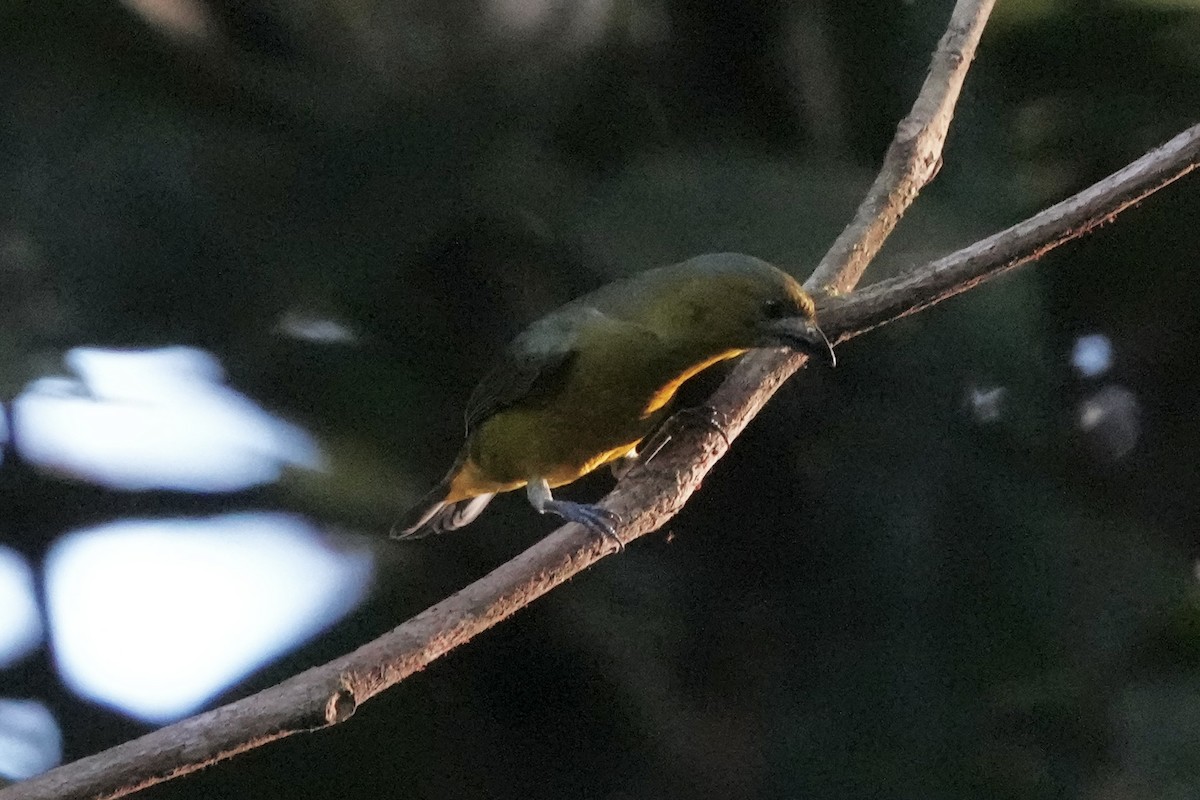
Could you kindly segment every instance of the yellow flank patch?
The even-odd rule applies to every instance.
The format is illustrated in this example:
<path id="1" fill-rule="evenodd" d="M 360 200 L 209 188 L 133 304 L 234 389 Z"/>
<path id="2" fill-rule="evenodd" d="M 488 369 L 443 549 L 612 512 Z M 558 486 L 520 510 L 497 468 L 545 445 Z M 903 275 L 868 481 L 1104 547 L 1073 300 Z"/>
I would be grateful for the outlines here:
<path id="1" fill-rule="evenodd" d="M 702 371 L 719 362 L 736 357 L 746 352 L 744 349 L 731 349 L 722 352 L 703 361 L 691 366 L 662 386 L 652 395 L 647 405 L 642 412 L 643 419 L 660 410 L 670 402 L 682 384 Z"/>
<path id="2" fill-rule="evenodd" d="M 505 483 L 493 480 L 484 475 L 474 461 L 468 458 L 464 462 L 462 467 L 452 480 L 444 502 L 451 503 L 489 493 L 498 493 L 518 489 L 525 485 L 526 481 L 521 481 Z"/>
<path id="3" fill-rule="evenodd" d="M 624 456 L 636 448 L 641 439 L 598 454 L 587 461 L 577 469 L 573 468 L 568 472 L 559 475 L 545 476 L 552 487 L 567 484 L 600 467 Z"/>
<path id="4" fill-rule="evenodd" d="M 486 476 L 473 460 L 467 459 L 452 481 L 444 502 L 451 503 L 489 493 L 500 493 L 519 489 L 527 484 L 527 480 L 507 482 L 497 481 Z M 594 470 L 626 455 L 635 449 L 641 440 L 634 441 L 595 455 L 582 464 L 565 465 L 551 469 L 545 475 L 531 476 L 544 478 L 552 488 L 571 483 Z"/>

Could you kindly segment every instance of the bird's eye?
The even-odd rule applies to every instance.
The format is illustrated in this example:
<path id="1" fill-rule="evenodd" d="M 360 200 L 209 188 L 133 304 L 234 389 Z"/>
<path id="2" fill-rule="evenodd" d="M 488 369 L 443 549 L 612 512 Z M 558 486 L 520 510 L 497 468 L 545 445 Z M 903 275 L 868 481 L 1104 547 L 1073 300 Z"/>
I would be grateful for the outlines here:
<path id="1" fill-rule="evenodd" d="M 763 307 L 763 313 L 769 319 L 777 319 L 788 315 L 788 310 L 787 305 L 781 300 L 777 299 L 773 299 L 766 302 Z"/>

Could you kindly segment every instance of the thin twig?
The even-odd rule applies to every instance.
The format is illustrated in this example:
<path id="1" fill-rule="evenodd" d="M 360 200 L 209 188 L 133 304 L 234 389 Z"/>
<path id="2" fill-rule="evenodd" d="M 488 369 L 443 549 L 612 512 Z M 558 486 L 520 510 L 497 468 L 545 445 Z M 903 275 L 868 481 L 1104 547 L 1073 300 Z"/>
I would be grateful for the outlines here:
<path id="1" fill-rule="evenodd" d="M 0 800 L 64 800 L 118 797 L 186 773 L 281 737 L 345 721 L 357 706 L 508 616 L 606 555 L 604 543 L 576 525 L 566 525 L 491 573 L 354 652 L 256 694 L 1 790 Z M 840 341 L 949 297 L 1079 236 L 1200 165 L 1200 128 L 1198 124 L 1101 182 L 1007 230 L 907 274 L 866 289 L 828 307 L 825 317 L 829 332 Z M 677 436 L 648 466 L 638 468 L 609 496 L 607 505 L 628 519 L 620 535 L 626 542 L 659 527 L 680 509 L 727 447 L 715 432 Z M 772 352 L 745 357 L 713 400 L 732 422 L 727 433 L 733 438 L 767 397 L 802 361 Z"/>
<path id="2" fill-rule="evenodd" d="M 822 312 L 822 324 L 841 340 L 860 335 L 879 325 L 911 314 L 969 289 L 986 278 L 1035 259 L 1067 241 L 1079 237 L 1108 222 L 1149 195 L 1191 171 L 1197 164 L 1197 152 L 1200 148 L 1200 125 L 1193 126 L 1124 168 L 1063 201 L 1022 222 L 923 267 L 866 287 L 853 293 L 853 302 L 831 300 Z"/>
<path id="3" fill-rule="evenodd" d="M 961 89 L 995 0 L 959 0 L 947 28 L 933 56 L 928 75 L 910 112 L 899 124 L 878 175 L 851 222 L 837 238 L 806 284 L 810 289 L 835 296 L 843 295 L 853 290 L 865 270 L 921 189 L 936 176 L 942 162 L 942 150 Z"/>

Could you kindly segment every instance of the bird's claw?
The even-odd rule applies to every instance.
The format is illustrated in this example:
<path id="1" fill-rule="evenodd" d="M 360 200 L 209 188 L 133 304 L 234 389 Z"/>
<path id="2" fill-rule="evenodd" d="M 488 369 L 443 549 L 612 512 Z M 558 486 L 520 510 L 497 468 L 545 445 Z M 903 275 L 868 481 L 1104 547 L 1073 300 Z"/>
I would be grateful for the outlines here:
<path id="1" fill-rule="evenodd" d="M 641 463 L 648 463 L 671 440 L 673 430 L 689 425 L 695 425 L 717 433 L 721 437 L 727 448 L 731 446 L 731 442 L 725 430 L 728 421 L 724 414 L 712 406 L 703 405 L 680 409 L 666 419 L 649 438 L 641 449 L 643 455 L 638 458 Z"/>
<path id="2" fill-rule="evenodd" d="M 710 405 L 703 405 L 680 409 L 671 418 L 675 425 L 690 424 L 696 424 L 718 434 L 724 442 L 727 448 L 732 444 L 725 430 L 728 420 L 722 412 Z"/>
<path id="3" fill-rule="evenodd" d="M 610 471 L 614 479 L 618 481 L 623 480 L 626 475 L 639 463 L 643 460 L 640 452 L 633 451 L 609 463 Z"/>
<path id="4" fill-rule="evenodd" d="M 620 515 L 599 506 L 562 500 L 550 500 L 545 503 L 542 509 L 543 513 L 552 513 L 570 522 L 579 523 L 615 546 L 616 552 L 621 553 L 626 547 L 616 533 L 616 526 L 621 523 Z"/>

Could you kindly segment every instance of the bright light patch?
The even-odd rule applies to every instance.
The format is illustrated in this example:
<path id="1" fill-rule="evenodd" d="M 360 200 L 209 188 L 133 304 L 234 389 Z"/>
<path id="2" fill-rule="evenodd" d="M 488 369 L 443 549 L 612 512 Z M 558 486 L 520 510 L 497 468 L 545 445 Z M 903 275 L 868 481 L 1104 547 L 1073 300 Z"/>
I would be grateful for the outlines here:
<path id="1" fill-rule="evenodd" d="M 1078 410 L 1078 425 L 1098 455 L 1112 461 L 1123 459 L 1135 449 L 1141 434 L 1141 413 L 1140 402 L 1134 393 L 1122 386 L 1112 384 L 1102 387 L 1080 403 Z"/>
<path id="2" fill-rule="evenodd" d="M 485 29 L 489 34 L 511 39 L 545 37 L 553 32 L 556 42 L 578 46 L 586 46 L 600 42 L 612 30 L 617 18 L 622 35 L 635 44 L 664 39 L 670 29 L 669 19 L 654 3 L 633 3 L 619 4 L 611 0 L 582 0 L 568 4 L 555 0 L 488 0 L 480 8 L 487 22 Z"/>
<path id="3" fill-rule="evenodd" d="M 62 759 L 62 739 L 60 730 L 52 714 L 40 703 L 28 700 L 0 699 L 0 777 L 15 781 L 25 780 L 60 764 Z"/>
<path id="4" fill-rule="evenodd" d="M 564 11 L 551 0 L 493 0 L 488 5 L 492 24 L 510 33 L 534 34 L 550 23 L 556 12 L 560 17 Z"/>
<path id="5" fill-rule="evenodd" d="M 42 632 L 41 620 L 36 598 L 32 571 L 22 556 L 9 548 L 0 546 L 0 669 L 24 656 L 40 643 Z"/>
<path id="6" fill-rule="evenodd" d="M 314 527 L 294 516 L 279 514 L 237 514 L 201 520 L 120 522 L 66 535 L 48 554 L 46 578 L 51 633 L 61 675 L 78 693 L 144 720 L 163 723 L 192 713 L 212 697 L 272 658 L 281 655 L 347 614 L 365 597 L 374 568 L 369 550 L 333 550 Z"/>
<path id="7" fill-rule="evenodd" d="M 159 488 L 206 492 L 233 491 L 277 480 L 285 464 L 317 469 L 320 458 L 316 445 L 306 432 L 269 414 L 245 396 L 224 385 L 224 374 L 216 358 L 205 352 L 183 346 L 143 351 L 120 351 L 80 348 L 69 351 L 65 360 L 79 378 L 43 378 L 31 384 L 15 402 L 14 418 L 21 452 L 29 462 L 113 488 L 137 490 Z"/>
<path id="8" fill-rule="evenodd" d="M 1072 351 L 1071 362 L 1074 367 L 1082 376 L 1091 378 L 1100 376 L 1111 368 L 1113 359 L 1113 349 L 1111 341 L 1108 337 L 1102 334 L 1089 334 L 1077 338 Z"/>
<path id="9" fill-rule="evenodd" d="M 284 336 L 320 345 L 352 345 L 358 343 L 359 337 L 350 326 L 339 320 L 300 310 L 291 310 L 281 316 L 276 326 L 276 331 Z"/>
<path id="10" fill-rule="evenodd" d="M 215 26 L 208 10 L 205 5 L 197 0 L 121 0 L 122 4 L 138 15 L 148 24 L 166 34 L 181 39 L 205 39 L 212 33 Z"/>
<path id="11" fill-rule="evenodd" d="M 967 388 L 966 397 L 966 405 L 976 420 L 981 423 L 989 423 L 997 421 L 1002 415 L 1005 398 L 1007 391 L 1005 387 L 999 386 L 983 386 L 973 385 Z"/>

